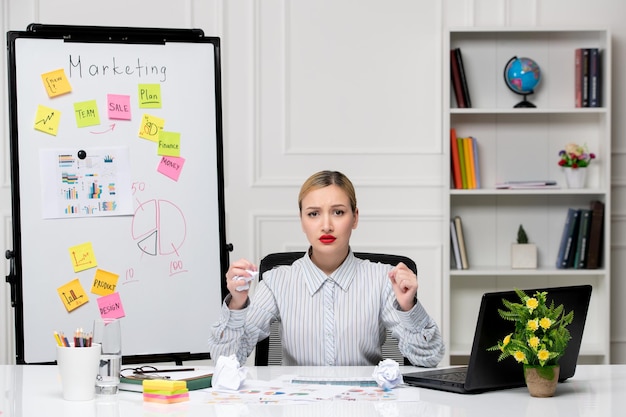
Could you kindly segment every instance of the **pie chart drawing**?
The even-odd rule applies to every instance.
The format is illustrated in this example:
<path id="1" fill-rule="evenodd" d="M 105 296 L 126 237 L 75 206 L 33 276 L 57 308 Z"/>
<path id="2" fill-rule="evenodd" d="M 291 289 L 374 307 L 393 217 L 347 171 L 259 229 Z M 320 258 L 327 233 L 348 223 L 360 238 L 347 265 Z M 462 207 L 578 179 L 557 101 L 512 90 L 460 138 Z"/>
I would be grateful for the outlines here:
<path id="1" fill-rule="evenodd" d="M 178 250 L 182 247 L 186 237 L 186 223 L 184 215 L 180 208 L 170 201 L 161 199 L 153 199 L 140 204 L 137 208 L 134 214 L 131 227 L 132 238 L 142 252 L 151 256 L 178 254 Z"/>

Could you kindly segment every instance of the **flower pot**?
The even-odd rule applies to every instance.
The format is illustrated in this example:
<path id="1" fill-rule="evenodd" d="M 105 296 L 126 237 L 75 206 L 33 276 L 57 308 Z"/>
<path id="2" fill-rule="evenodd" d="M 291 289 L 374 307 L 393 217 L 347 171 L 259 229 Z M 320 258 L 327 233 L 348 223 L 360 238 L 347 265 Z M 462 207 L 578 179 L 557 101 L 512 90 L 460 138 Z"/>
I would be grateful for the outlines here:
<path id="1" fill-rule="evenodd" d="M 537 269 L 537 248 L 535 244 L 528 243 L 522 244 L 515 243 L 511 245 L 511 268 L 516 269 Z"/>
<path id="2" fill-rule="evenodd" d="M 554 396 L 557 386 L 560 368 L 559 365 L 539 367 L 537 366 L 528 366 L 524 365 L 524 376 L 528 390 L 531 396 L 543 398 Z"/>
<path id="3" fill-rule="evenodd" d="M 571 189 L 577 189 L 584 188 L 586 179 L 587 169 L 578 167 L 579 168 L 568 168 L 564 168 L 567 187 Z"/>

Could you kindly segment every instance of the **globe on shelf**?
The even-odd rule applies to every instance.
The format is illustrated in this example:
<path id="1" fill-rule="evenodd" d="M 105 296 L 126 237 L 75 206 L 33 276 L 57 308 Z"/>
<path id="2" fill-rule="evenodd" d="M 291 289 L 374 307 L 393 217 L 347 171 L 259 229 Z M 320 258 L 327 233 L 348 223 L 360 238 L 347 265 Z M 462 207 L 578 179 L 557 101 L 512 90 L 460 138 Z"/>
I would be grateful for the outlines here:
<path id="1" fill-rule="evenodd" d="M 520 108 L 537 107 L 532 103 L 525 98 L 530 94 L 534 94 L 534 90 L 541 80 L 541 71 L 539 65 L 532 59 L 525 57 L 518 58 L 517 56 L 513 56 L 506 64 L 504 70 L 504 79 L 508 88 L 515 93 L 523 96 L 523 100 L 513 107 Z"/>

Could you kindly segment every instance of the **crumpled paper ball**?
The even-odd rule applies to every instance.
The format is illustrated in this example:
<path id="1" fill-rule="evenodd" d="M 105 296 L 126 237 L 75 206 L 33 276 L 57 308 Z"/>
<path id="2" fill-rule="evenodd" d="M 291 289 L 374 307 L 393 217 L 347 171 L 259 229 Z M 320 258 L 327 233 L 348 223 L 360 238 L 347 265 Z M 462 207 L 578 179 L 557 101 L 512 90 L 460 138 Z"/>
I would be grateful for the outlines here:
<path id="1" fill-rule="evenodd" d="M 231 355 L 229 356 L 220 356 L 217 360 L 211 383 L 212 387 L 219 390 L 239 390 L 246 378 L 247 374 L 247 370 L 245 367 L 241 367 L 235 355 Z"/>
<path id="2" fill-rule="evenodd" d="M 375 380 L 380 387 L 386 390 L 389 390 L 403 383 L 403 377 L 400 371 L 398 362 L 392 359 L 385 359 L 376 366 L 372 375 Z"/>

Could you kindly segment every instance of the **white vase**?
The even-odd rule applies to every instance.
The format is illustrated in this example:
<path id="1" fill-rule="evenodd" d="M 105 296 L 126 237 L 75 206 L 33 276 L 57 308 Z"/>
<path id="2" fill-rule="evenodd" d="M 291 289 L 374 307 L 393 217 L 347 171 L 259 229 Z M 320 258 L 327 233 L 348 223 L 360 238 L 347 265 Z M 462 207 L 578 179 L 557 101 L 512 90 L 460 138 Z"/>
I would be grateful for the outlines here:
<path id="1" fill-rule="evenodd" d="M 586 168 L 582 168 L 564 168 L 565 175 L 566 181 L 568 188 L 575 189 L 584 188 L 585 186 L 586 176 L 587 172 Z"/>

